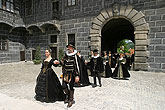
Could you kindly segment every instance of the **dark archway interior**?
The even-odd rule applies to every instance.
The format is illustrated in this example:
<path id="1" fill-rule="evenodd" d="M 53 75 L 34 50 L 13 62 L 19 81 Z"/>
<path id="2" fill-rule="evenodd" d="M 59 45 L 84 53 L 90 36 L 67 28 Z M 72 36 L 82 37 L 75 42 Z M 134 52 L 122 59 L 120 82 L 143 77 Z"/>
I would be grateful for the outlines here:
<path id="1" fill-rule="evenodd" d="M 111 51 L 111 53 L 113 53 L 117 52 L 117 43 L 122 40 L 124 39 L 128 39 L 132 41 L 134 44 L 135 39 L 134 41 L 134 28 L 132 24 L 127 20 L 123 18 L 117 18 L 113 19 L 106 23 L 102 29 L 101 35 L 102 33 L 101 44 L 101 51 Z"/>

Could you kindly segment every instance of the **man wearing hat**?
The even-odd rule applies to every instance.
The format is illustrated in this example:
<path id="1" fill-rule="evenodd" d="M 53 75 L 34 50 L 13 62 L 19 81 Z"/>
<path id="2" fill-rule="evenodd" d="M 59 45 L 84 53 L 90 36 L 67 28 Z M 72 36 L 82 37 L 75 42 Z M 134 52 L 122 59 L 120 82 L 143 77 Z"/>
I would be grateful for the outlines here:
<path id="1" fill-rule="evenodd" d="M 102 86 L 101 81 L 101 74 L 104 70 L 103 61 L 103 59 L 99 56 L 98 51 L 96 48 L 94 51 L 93 49 L 93 55 L 95 55 L 91 58 L 90 63 L 90 65 L 91 77 L 92 75 L 94 79 L 94 83 L 93 87 L 96 87 L 97 86 L 96 77 L 98 78 L 100 88 Z"/>
<path id="2" fill-rule="evenodd" d="M 63 67 L 63 77 L 62 86 L 64 91 L 66 95 L 66 100 L 65 98 L 64 103 L 68 103 L 67 107 L 70 107 L 76 102 L 72 99 L 74 99 L 74 90 L 73 85 L 74 87 L 74 82 L 78 82 L 79 80 L 79 76 L 80 72 L 78 58 L 79 58 L 76 53 L 77 53 L 77 51 L 72 43 L 70 43 L 66 46 L 67 48 L 67 50 L 63 59 L 61 62 Z"/>

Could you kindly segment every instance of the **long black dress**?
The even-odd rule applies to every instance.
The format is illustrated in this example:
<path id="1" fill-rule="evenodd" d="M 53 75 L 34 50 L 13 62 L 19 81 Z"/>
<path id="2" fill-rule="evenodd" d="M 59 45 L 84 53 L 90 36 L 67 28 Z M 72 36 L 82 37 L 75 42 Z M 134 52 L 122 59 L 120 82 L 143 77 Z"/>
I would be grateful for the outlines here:
<path id="1" fill-rule="evenodd" d="M 90 85 L 88 74 L 87 69 L 87 65 L 85 65 L 85 61 L 83 57 L 81 55 L 80 60 L 80 82 L 83 86 L 87 86 Z"/>
<path id="2" fill-rule="evenodd" d="M 123 64 L 127 61 L 126 60 L 125 58 L 122 59 L 118 58 L 117 62 L 117 66 L 114 71 L 113 74 L 113 78 L 121 79 L 125 79 L 130 77 L 130 75 L 127 69 L 127 68 L 126 64 Z"/>
<path id="3" fill-rule="evenodd" d="M 55 63 L 53 63 L 55 59 L 51 59 L 48 63 L 48 61 L 43 61 L 40 74 L 38 75 L 36 83 L 35 91 L 36 95 L 35 94 L 35 99 L 42 102 L 46 102 L 49 103 L 47 102 L 63 101 L 65 97 L 64 92 L 63 92 L 61 84 L 56 74 L 51 67 L 52 65 L 56 66 L 58 66 L 53 64 Z"/>
<path id="4" fill-rule="evenodd" d="M 104 56 L 103 58 L 105 69 L 105 78 L 113 77 L 112 76 L 112 72 L 111 68 L 109 64 L 109 57 L 108 56 Z"/>
<path id="5" fill-rule="evenodd" d="M 112 54 L 111 59 L 111 68 L 115 68 L 116 62 L 116 55 L 114 54 Z"/>

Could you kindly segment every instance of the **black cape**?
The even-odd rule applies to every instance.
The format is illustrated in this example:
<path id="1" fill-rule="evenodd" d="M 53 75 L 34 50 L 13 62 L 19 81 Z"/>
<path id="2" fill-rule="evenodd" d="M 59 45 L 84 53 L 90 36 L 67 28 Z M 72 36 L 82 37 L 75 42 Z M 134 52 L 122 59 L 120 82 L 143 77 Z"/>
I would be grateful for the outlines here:
<path id="1" fill-rule="evenodd" d="M 83 86 L 87 86 L 90 85 L 88 74 L 87 69 L 87 64 L 86 66 L 85 61 L 83 57 L 81 57 L 83 56 L 79 57 L 79 63 L 80 61 L 79 65 L 80 64 L 79 68 L 80 66 L 80 82 Z"/>

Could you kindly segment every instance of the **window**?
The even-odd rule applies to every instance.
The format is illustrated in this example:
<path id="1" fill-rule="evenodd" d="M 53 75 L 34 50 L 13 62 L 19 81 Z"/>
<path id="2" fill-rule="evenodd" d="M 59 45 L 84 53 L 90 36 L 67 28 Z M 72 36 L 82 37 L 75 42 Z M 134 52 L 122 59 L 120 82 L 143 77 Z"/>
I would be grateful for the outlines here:
<path id="1" fill-rule="evenodd" d="M 3 51 L 8 49 L 8 43 L 6 38 L 5 37 L 1 37 L 0 35 L 0 51 Z"/>
<path id="2" fill-rule="evenodd" d="M 71 6 L 76 5 L 76 0 L 67 0 L 67 6 Z"/>
<path id="3" fill-rule="evenodd" d="M 75 44 L 75 34 L 68 34 L 68 43 L 73 43 L 74 46 Z"/>
<path id="4" fill-rule="evenodd" d="M 54 12 L 55 11 L 58 12 L 59 10 L 59 2 L 57 1 L 58 2 L 53 2 L 52 6 L 53 5 L 52 7 Z"/>
<path id="5" fill-rule="evenodd" d="M 24 10 L 20 10 L 21 4 L 23 4 L 18 1 L 14 1 L 14 9 L 15 13 L 20 14 L 18 13 L 23 11 Z"/>
<path id="6" fill-rule="evenodd" d="M 76 5 L 76 0 L 72 0 L 72 5 Z"/>
<path id="7" fill-rule="evenodd" d="M 25 10 L 26 16 L 31 15 L 32 15 L 32 0 L 27 0 L 25 4 Z"/>
<path id="8" fill-rule="evenodd" d="M 50 38 L 50 42 L 53 43 L 57 43 L 57 35 L 51 35 Z"/>
<path id="9" fill-rule="evenodd" d="M 6 10 L 13 12 L 14 10 L 14 5 L 13 0 L 6 0 Z"/>
<path id="10" fill-rule="evenodd" d="M 2 8 L 2 0 L 0 0 L 0 8 Z"/>
<path id="11" fill-rule="evenodd" d="M 14 12 L 14 1 L 12 0 L 0 0 L 0 8 L 4 8 L 2 9 L 7 10 L 13 12 Z"/>

